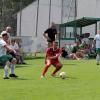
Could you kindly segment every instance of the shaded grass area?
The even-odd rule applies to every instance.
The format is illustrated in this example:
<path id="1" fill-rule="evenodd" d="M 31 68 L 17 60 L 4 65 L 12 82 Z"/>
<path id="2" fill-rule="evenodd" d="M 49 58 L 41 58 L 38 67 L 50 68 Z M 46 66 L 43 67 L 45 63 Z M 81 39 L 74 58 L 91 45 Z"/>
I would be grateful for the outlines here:
<path id="1" fill-rule="evenodd" d="M 100 98 L 100 65 L 97 66 L 95 62 L 95 60 L 82 60 L 78 61 L 74 60 L 66 60 L 62 59 L 63 67 L 57 74 L 58 74 L 62 71 L 66 72 L 67 77 L 66 79 L 62 79 L 58 77 L 56 78 L 50 76 L 51 72 L 55 69 L 51 66 L 49 69 L 44 79 L 41 79 L 40 76 L 44 66 L 44 59 L 40 59 L 42 58 L 38 59 L 26 60 L 27 65 L 17 65 L 16 68 L 16 73 L 19 77 L 16 79 L 12 78 L 8 80 L 4 80 L 2 79 L 3 73 L 3 69 L 0 69 L 1 76 L 0 77 L 0 100 L 99 100 Z M 43 57 L 42 55 L 41 57 Z"/>

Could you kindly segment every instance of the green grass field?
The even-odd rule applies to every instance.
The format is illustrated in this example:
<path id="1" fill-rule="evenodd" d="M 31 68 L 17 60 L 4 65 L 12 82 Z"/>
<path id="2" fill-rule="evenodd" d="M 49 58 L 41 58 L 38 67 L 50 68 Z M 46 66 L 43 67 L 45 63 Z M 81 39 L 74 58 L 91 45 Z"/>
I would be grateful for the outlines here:
<path id="1" fill-rule="evenodd" d="M 27 65 L 17 65 L 16 70 L 15 70 L 17 75 L 20 77 L 16 79 L 3 80 L 2 78 L 3 74 L 3 69 L 0 69 L 0 100 L 100 100 L 100 65 L 97 66 L 95 63 L 95 60 L 82 60 L 78 61 L 74 60 L 63 60 L 62 58 L 63 67 L 59 73 L 58 74 L 62 71 L 66 72 L 68 78 L 64 79 L 51 77 L 50 75 L 52 71 L 54 68 L 52 67 L 49 69 L 47 73 L 45 78 L 41 79 L 40 77 L 42 70 L 44 66 L 44 60 L 41 56 L 40 58 L 38 57 L 37 59 L 27 60 L 26 59 Z"/>

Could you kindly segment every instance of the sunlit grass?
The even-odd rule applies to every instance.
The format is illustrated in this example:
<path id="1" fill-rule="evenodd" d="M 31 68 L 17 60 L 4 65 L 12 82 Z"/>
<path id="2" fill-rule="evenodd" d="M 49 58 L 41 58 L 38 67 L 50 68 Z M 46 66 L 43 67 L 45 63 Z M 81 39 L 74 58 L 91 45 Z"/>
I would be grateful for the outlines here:
<path id="1" fill-rule="evenodd" d="M 0 74 L 1 72 L 0 79 L 0 100 L 99 100 L 100 98 L 100 65 L 97 66 L 95 62 L 95 60 L 82 60 L 78 61 L 74 60 L 66 60 L 62 59 L 63 67 L 59 73 L 58 71 L 58 74 L 62 71 L 66 72 L 67 77 L 66 79 L 56 78 L 50 76 L 51 72 L 55 69 L 51 66 L 50 68 L 46 74 L 46 77 L 43 79 L 40 78 L 40 76 L 44 66 L 44 59 L 42 54 L 42 56 L 38 55 L 41 56 L 36 58 L 38 59 L 26 60 L 27 65 L 17 65 L 16 68 L 16 73 L 19 77 L 17 79 L 11 78 L 13 79 L 4 80 L 2 79 L 3 73 L 3 69 L 0 69 Z"/>

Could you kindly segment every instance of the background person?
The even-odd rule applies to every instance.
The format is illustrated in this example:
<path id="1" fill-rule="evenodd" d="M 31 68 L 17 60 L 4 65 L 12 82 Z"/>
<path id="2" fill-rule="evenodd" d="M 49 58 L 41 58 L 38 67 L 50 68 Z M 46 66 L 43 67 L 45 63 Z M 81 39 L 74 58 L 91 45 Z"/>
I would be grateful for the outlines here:
<path id="1" fill-rule="evenodd" d="M 51 25 L 51 27 L 46 30 L 45 31 L 43 35 L 46 39 L 48 41 L 46 42 L 51 42 L 55 41 L 58 33 L 57 32 L 56 26 L 54 22 L 52 22 Z"/>
<path id="2" fill-rule="evenodd" d="M 94 39 L 96 50 L 97 56 L 96 57 L 96 61 L 97 65 L 99 65 L 100 57 L 100 29 L 96 35 L 95 35 Z"/>
<path id="3" fill-rule="evenodd" d="M 16 54 L 12 53 L 10 53 L 11 55 L 17 59 L 17 64 L 25 64 L 24 60 L 20 52 L 20 49 L 18 44 L 16 40 L 11 40 L 11 44 L 10 47 L 16 51 Z"/>
<path id="4" fill-rule="evenodd" d="M 12 28 L 9 26 L 7 26 L 4 32 L 3 30 L 1 33 L 1 35 L 6 32 L 7 32 L 8 38 L 8 40 L 6 40 L 7 44 L 9 44 L 10 46 L 11 42 L 11 36 L 10 36 L 12 32 Z"/>
<path id="5" fill-rule="evenodd" d="M 15 50 L 14 50 L 8 46 L 7 42 L 6 44 L 6 39 L 7 41 L 9 37 L 8 36 L 7 32 L 6 32 L 2 34 L 2 39 L 0 39 L 0 65 L 4 65 L 4 74 L 3 78 L 5 79 L 9 79 L 8 76 L 8 67 L 9 69 L 10 67 L 11 71 L 9 76 L 12 77 L 17 77 L 14 73 L 14 72 L 16 61 L 17 60 L 10 55 L 7 55 L 7 51 L 13 52 L 16 53 Z"/>
<path id="6" fill-rule="evenodd" d="M 63 58 L 66 58 L 74 60 L 79 60 L 79 59 L 76 55 L 75 53 L 70 53 L 72 52 L 68 53 L 67 51 L 64 46 L 63 48 L 62 46 L 62 54 L 61 54 Z"/>

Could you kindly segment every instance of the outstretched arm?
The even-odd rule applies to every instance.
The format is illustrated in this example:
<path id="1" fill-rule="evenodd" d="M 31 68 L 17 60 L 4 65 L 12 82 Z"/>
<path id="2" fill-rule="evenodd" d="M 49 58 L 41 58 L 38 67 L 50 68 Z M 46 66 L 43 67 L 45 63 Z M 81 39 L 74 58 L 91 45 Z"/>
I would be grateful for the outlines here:
<path id="1" fill-rule="evenodd" d="M 4 45 L 4 47 L 5 47 L 7 51 L 14 52 L 12 53 L 16 54 L 16 51 L 7 45 Z"/>

